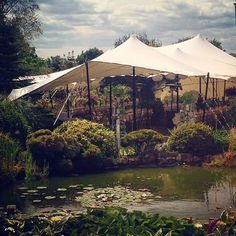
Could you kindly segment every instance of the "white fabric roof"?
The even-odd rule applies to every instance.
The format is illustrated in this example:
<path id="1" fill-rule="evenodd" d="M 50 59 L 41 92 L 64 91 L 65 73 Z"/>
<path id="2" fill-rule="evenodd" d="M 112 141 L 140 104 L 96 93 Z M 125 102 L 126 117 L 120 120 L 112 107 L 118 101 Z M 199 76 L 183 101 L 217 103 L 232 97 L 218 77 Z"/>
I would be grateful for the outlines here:
<path id="1" fill-rule="evenodd" d="M 200 34 L 193 38 L 180 43 L 175 44 L 156 48 L 152 48 L 157 51 L 167 55 L 172 58 L 188 65 L 193 65 L 198 69 L 205 72 L 205 74 L 210 73 L 210 77 L 223 79 L 236 78 L 236 58 L 228 54 L 227 53 L 211 44 L 208 40 L 204 39 Z"/>
<path id="2" fill-rule="evenodd" d="M 132 36 L 125 42 L 116 48 L 109 50 L 100 56 L 88 62 L 90 79 L 124 74 L 128 75 L 132 75 L 132 68 L 134 65 L 136 69 L 135 71 L 136 75 L 147 76 L 161 72 L 165 72 L 188 76 L 205 76 L 209 71 L 211 76 L 215 76 L 216 78 L 227 79 L 231 77 L 236 77 L 236 59 L 219 49 L 215 47 L 210 43 L 199 35 L 194 38 L 181 43 L 171 45 L 158 48 L 153 48 L 144 44 L 134 36 Z M 26 87 L 18 89 L 14 89 L 9 96 L 9 100 L 14 100 L 28 94 L 43 91 L 54 87 L 68 84 L 74 82 L 86 81 L 86 71 L 85 64 L 83 64 L 70 69 L 46 75 L 40 76 L 40 81 L 37 75 L 34 79 L 36 83 Z"/>

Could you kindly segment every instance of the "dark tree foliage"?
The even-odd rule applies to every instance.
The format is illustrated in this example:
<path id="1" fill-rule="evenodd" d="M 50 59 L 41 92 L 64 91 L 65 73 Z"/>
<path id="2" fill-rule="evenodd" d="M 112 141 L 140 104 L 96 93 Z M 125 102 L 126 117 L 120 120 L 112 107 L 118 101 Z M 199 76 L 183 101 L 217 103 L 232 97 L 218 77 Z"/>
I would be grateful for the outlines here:
<path id="1" fill-rule="evenodd" d="M 136 34 L 136 35 L 139 40 L 147 45 L 155 47 L 159 47 L 162 46 L 161 40 L 160 42 L 158 39 L 154 38 L 149 38 L 147 34 L 148 33 L 143 32 L 141 33 Z M 131 35 L 132 34 L 126 34 L 119 38 L 115 41 L 114 46 L 116 47 L 120 45 L 126 41 Z"/>
<path id="2" fill-rule="evenodd" d="M 7 92 L 13 87 L 13 82 L 12 80 L 17 77 L 23 73 L 23 71 L 20 67 L 20 48 L 18 42 L 18 34 L 17 30 L 14 26 L 7 24 L 0 24 L 0 91 Z"/>
<path id="3" fill-rule="evenodd" d="M 34 54 L 32 53 L 32 49 L 29 44 L 29 40 L 30 40 L 37 36 L 41 33 L 40 23 L 37 17 L 36 12 L 39 8 L 35 0 L 1 0 L 0 3 L 0 92 L 7 93 L 12 89 L 20 85 L 22 85 L 22 81 L 15 81 L 18 77 L 27 75 L 28 74 L 33 74 L 31 70 L 33 66 L 39 68 L 39 63 L 34 64 L 36 58 Z M 32 60 L 32 56 L 34 56 L 34 60 Z M 39 74 L 42 71 L 38 71 Z"/>
<path id="4" fill-rule="evenodd" d="M 7 22 L 12 25 L 15 25 L 20 31 L 23 36 L 26 40 L 31 39 L 38 36 L 41 32 L 41 24 L 36 13 L 39 9 L 39 7 L 35 0 L 1 0 L 0 3 L 0 22 Z"/>
<path id="5" fill-rule="evenodd" d="M 82 64 L 87 61 L 91 60 L 101 55 L 102 53 L 103 55 L 103 51 L 95 47 L 93 48 L 91 48 L 85 51 L 86 52 L 82 51 L 83 52 L 79 55 L 78 56 L 76 60 L 79 63 L 77 64 Z"/>

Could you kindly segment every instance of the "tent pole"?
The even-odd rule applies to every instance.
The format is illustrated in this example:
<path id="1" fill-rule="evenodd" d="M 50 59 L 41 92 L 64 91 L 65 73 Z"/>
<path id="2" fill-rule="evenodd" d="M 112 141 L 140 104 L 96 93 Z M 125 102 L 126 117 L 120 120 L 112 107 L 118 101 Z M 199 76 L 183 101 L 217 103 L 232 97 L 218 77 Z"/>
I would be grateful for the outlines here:
<path id="1" fill-rule="evenodd" d="M 177 95 L 176 102 L 177 110 L 177 114 L 179 111 L 179 77 L 177 74 L 176 76 L 177 87 L 176 89 Z"/>
<path id="2" fill-rule="evenodd" d="M 136 116 L 136 80 L 135 71 L 135 67 L 133 67 L 133 78 L 132 82 L 133 96 L 133 130 L 136 130 L 137 129 Z"/>
<path id="3" fill-rule="evenodd" d="M 215 93 L 216 97 L 217 100 L 218 96 L 218 80 L 217 78 L 215 82 L 217 83 L 215 83 L 216 95 Z"/>
<path id="4" fill-rule="evenodd" d="M 215 98 L 215 80 L 216 79 L 212 78 L 212 88 L 213 92 L 212 93 L 212 97 Z"/>
<path id="5" fill-rule="evenodd" d="M 225 102 L 226 92 L 226 87 L 227 81 L 225 79 L 224 84 L 224 88 L 223 95 L 223 99 Z"/>
<path id="6" fill-rule="evenodd" d="M 89 120 L 92 120 L 92 111 L 91 100 L 90 85 L 89 71 L 88 62 L 85 62 L 86 70 L 87 86 L 87 96 L 88 100 L 89 112 Z"/>
<path id="7" fill-rule="evenodd" d="M 109 123 L 111 129 L 112 127 L 112 82 L 110 78 L 109 89 Z"/>
<path id="8" fill-rule="evenodd" d="M 209 80 L 210 76 L 209 75 L 209 71 L 207 74 L 206 88 L 205 93 L 205 102 L 203 110 L 202 122 L 206 121 L 205 120 L 205 116 L 207 101 L 208 90 Z"/>
<path id="9" fill-rule="evenodd" d="M 67 118 L 70 119 L 70 105 L 69 98 L 67 101 Z M 68 97 L 69 95 L 69 87 L 67 83 L 66 88 L 66 96 Z"/>
<path id="10" fill-rule="evenodd" d="M 203 78 L 199 77 L 199 93 L 201 96 L 202 92 L 202 79 Z"/>

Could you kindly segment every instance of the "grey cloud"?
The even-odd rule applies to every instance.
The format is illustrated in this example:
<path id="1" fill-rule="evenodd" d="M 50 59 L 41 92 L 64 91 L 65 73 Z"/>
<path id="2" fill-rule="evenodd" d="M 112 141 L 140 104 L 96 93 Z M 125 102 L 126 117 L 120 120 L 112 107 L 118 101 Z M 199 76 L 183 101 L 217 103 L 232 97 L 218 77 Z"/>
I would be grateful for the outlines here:
<path id="1" fill-rule="evenodd" d="M 40 48 L 58 48 L 58 51 L 65 46 L 78 47 L 95 47 L 106 48 L 111 47 L 116 39 L 124 34 L 128 33 L 145 31 L 152 37 L 156 37 L 166 44 L 174 42 L 183 37 L 200 33 L 207 37 L 219 39 L 223 42 L 223 47 L 230 51 L 236 51 L 234 16 L 233 6 L 221 0 L 197 1 L 193 5 L 193 1 L 168 0 L 162 1 L 153 1 L 153 7 L 146 8 L 138 5 L 135 0 L 134 7 L 120 7 L 117 0 L 117 7 L 109 11 L 104 7 L 99 9 L 99 1 L 94 0 L 92 4 L 90 1 L 72 0 L 52 0 L 48 1 L 44 0 L 39 0 L 43 20 L 48 18 L 52 20 L 44 22 L 44 36 L 38 39 L 34 44 Z M 204 8 L 202 4 L 206 4 L 210 11 Z"/>

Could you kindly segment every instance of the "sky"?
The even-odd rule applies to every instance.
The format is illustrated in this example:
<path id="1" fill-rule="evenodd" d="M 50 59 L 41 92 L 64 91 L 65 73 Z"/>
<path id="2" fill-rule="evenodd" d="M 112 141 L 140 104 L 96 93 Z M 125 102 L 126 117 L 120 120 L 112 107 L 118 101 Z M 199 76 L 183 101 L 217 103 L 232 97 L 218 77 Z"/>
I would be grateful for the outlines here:
<path id="1" fill-rule="evenodd" d="M 232 52 L 236 53 L 236 25 L 235 25 L 233 0 L 38 0 L 40 10 L 38 13 L 42 23 L 43 35 L 36 39 L 33 43 L 37 50 L 38 55 L 45 58 L 58 55 L 62 56 L 70 51 L 74 50 L 76 56 L 82 52 L 90 48 L 96 47 L 105 51 L 106 50 L 113 47 L 115 40 L 126 34 L 133 33 L 146 32 L 148 37 L 157 39 L 161 41 L 163 45 L 171 44 L 184 37 L 194 36 L 200 33 L 206 38 L 210 39 L 214 38 L 222 42 L 223 48 L 228 52 Z"/>

